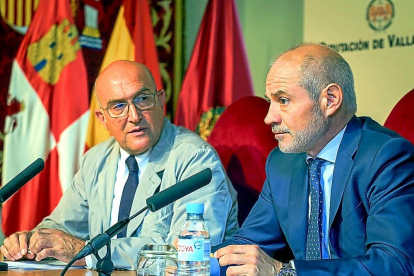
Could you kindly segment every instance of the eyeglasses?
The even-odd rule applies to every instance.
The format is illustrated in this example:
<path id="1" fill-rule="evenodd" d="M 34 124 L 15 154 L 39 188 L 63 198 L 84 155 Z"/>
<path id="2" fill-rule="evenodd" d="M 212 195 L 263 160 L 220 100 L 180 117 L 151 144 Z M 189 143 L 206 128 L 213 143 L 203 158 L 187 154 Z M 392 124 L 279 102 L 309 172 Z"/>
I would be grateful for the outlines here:
<path id="1" fill-rule="evenodd" d="M 107 111 L 110 116 L 110 117 L 115 118 L 122 117 L 127 115 L 129 111 L 129 107 L 132 103 L 139 111 L 143 111 L 149 109 L 155 105 L 156 101 L 155 102 L 155 97 L 157 93 L 153 93 L 151 94 L 141 94 L 135 97 L 132 101 L 122 102 L 116 102 L 112 104 L 105 108 L 101 107 L 102 109 Z"/>

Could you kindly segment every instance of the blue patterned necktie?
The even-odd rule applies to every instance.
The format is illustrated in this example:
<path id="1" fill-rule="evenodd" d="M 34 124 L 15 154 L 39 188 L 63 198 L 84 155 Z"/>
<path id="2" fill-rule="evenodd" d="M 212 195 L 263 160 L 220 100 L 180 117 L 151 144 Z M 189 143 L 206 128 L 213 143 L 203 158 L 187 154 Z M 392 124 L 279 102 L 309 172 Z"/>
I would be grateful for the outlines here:
<path id="1" fill-rule="evenodd" d="M 118 218 L 118 221 L 122 220 L 129 217 L 133 201 L 138 184 L 139 180 L 138 179 L 138 165 L 134 156 L 130 155 L 126 160 L 126 164 L 129 170 L 129 174 L 125 185 L 123 191 L 120 203 Z M 127 227 L 125 227 L 122 231 L 118 233 L 117 238 L 121 238 L 126 237 L 126 233 Z"/>
<path id="2" fill-rule="evenodd" d="M 321 242 L 323 239 L 322 223 L 323 211 L 324 202 L 323 189 L 320 182 L 320 171 L 322 160 L 317 158 L 313 159 L 309 159 L 309 175 L 310 205 L 310 215 L 309 219 L 308 228 L 306 248 L 306 260 L 314 260 L 321 259 Z"/>

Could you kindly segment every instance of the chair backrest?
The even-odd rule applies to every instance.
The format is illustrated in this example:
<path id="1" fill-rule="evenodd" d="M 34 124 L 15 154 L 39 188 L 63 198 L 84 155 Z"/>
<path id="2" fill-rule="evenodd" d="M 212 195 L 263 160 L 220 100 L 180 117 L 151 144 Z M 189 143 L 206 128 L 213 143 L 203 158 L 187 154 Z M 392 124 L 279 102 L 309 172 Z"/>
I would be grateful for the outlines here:
<path id="1" fill-rule="evenodd" d="M 385 123 L 384 122 L 384 126 L 390 129 L 395 131 L 405 138 L 412 142 L 414 145 L 414 88 L 404 96 L 396 105 L 392 110 Z"/>
<path id="2" fill-rule="evenodd" d="M 266 177 L 265 172 L 265 165 L 267 157 L 272 149 L 277 146 L 277 141 L 271 131 L 271 128 L 264 123 L 264 119 L 267 113 L 269 105 L 264 99 L 256 96 L 250 96 L 239 99 L 229 106 L 222 114 L 218 120 L 207 141 L 215 148 L 218 153 L 230 179 L 238 193 L 239 213 L 239 221 L 240 226 L 256 201 L 261 190 Z"/>

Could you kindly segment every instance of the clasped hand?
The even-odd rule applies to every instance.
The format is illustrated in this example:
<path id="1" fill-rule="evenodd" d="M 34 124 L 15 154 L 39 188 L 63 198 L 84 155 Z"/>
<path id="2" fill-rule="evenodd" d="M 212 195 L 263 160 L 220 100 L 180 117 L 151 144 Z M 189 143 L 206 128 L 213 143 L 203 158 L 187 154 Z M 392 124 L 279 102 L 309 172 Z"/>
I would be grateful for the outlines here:
<path id="1" fill-rule="evenodd" d="M 215 252 L 214 256 L 219 259 L 220 266 L 235 265 L 228 268 L 226 274 L 227 276 L 240 275 L 257 275 L 264 276 L 269 275 L 274 276 L 279 271 L 281 267 L 281 263 L 272 258 L 265 253 L 259 246 L 255 245 L 231 245 L 220 249 Z"/>
<path id="2" fill-rule="evenodd" d="M 28 231 L 16 232 L 5 239 L 3 244 L 1 247 L 1 251 L 6 258 L 13 261 L 18 260 L 23 258 L 32 259 L 39 261 L 47 257 L 53 257 L 61 261 L 68 263 L 85 245 L 85 241 L 77 238 L 69 234 L 57 229 L 44 229 L 37 229 L 33 232 Z M 83 259 L 76 262 L 75 265 L 86 265 L 85 260 Z"/>

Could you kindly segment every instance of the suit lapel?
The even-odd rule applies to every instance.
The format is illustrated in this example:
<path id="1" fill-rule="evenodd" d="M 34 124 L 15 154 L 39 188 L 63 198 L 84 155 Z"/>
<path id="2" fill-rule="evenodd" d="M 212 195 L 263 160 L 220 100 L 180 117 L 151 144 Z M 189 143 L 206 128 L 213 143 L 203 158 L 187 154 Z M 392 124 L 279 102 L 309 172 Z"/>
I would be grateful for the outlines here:
<path id="1" fill-rule="evenodd" d="M 144 172 L 137 188 L 133 203 L 131 210 L 131 215 L 134 214 L 146 206 L 146 199 L 154 194 L 159 186 L 161 185 L 162 180 L 160 177 L 165 169 L 175 136 L 176 128 L 166 119 L 164 119 L 164 127 L 160 139 L 151 151 L 147 167 Z M 148 210 L 132 220 L 131 221 L 127 229 L 127 236 L 132 236 L 142 223 Z"/>
<path id="2" fill-rule="evenodd" d="M 298 252 L 298 254 L 294 257 L 300 259 L 305 259 L 305 252 L 307 231 L 308 215 L 308 196 L 309 188 L 307 184 L 307 177 L 306 154 L 300 154 L 295 160 L 292 172 L 291 177 L 288 181 L 290 182 L 288 219 L 290 243 L 293 252 Z"/>
<path id="3" fill-rule="evenodd" d="M 144 208 L 146 205 L 146 199 L 152 196 L 161 183 L 161 179 L 158 177 L 157 172 L 154 171 L 154 167 L 149 162 L 147 167 L 140 181 L 135 195 L 130 214 L 132 215 Z M 141 224 L 145 216 L 148 211 L 146 211 L 141 214 L 132 220 L 131 221 L 127 229 L 127 236 L 132 236 L 135 231 Z"/>
<path id="4" fill-rule="evenodd" d="M 308 199 L 309 188 L 307 184 L 307 175 L 306 154 L 301 154 L 295 160 L 292 171 L 291 178 L 286 181 L 290 182 L 288 215 L 289 243 L 293 252 L 295 252 L 295 258 L 300 259 L 305 259 L 305 257 L 308 217 L 308 207 L 309 197 Z M 338 211 L 343 195 L 349 175 L 353 165 L 353 156 L 357 150 L 362 130 L 362 123 L 355 115 L 348 124 L 338 151 L 333 178 L 331 197 L 330 217 L 329 226 L 331 226 L 332 222 Z"/>
<path id="5" fill-rule="evenodd" d="M 329 223 L 330 228 L 334 219 L 338 211 L 349 176 L 354 163 L 353 157 L 358 148 L 358 146 L 362 131 L 362 123 L 355 115 L 348 124 L 341 142 L 336 159 L 335 163 L 335 167 L 333 175 L 331 195 L 331 201 Z"/>

